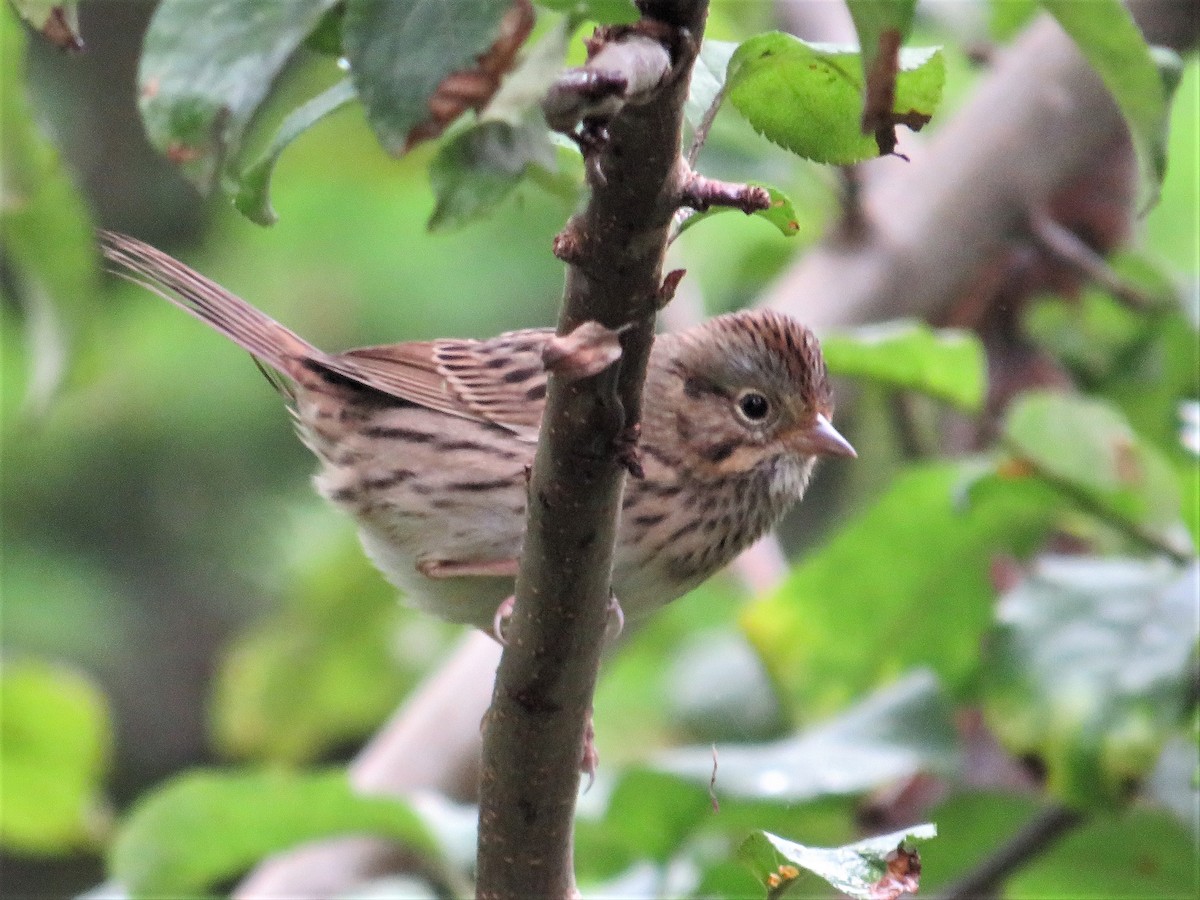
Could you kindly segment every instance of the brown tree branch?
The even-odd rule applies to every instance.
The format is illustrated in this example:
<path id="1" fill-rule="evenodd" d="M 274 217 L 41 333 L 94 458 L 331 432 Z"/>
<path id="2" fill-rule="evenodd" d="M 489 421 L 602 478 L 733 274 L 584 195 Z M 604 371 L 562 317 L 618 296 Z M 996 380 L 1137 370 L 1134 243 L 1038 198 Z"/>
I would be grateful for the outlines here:
<path id="1" fill-rule="evenodd" d="M 1122 279 L 1102 256 L 1073 231 L 1056 221 L 1046 211 L 1033 211 L 1030 216 L 1029 227 L 1031 234 L 1045 250 L 1061 261 L 1072 266 L 1082 275 L 1134 310 L 1146 311 L 1161 303 L 1160 299 L 1150 297 L 1136 287 Z"/>
<path id="2" fill-rule="evenodd" d="M 641 395 L 658 303 L 668 231 L 687 169 L 681 161 L 682 111 L 707 9 L 705 0 L 661 2 L 642 1 L 643 20 L 627 29 L 606 29 L 590 42 L 589 58 L 604 62 L 604 85 L 636 84 L 636 96 L 590 108 L 581 121 L 589 138 L 581 141 L 592 191 L 586 210 L 567 224 L 554 249 L 569 264 L 559 334 L 565 334 L 589 319 L 622 331 L 620 363 L 591 378 L 568 380 L 551 375 L 540 438 L 529 486 L 529 511 L 515 601 L 485 731 L 481 785 L 477 896 L 484 898 L 571 897 L 575 892 L 572 858 L 572 830 L 581 756 L 607 620 L 615 528 L 625 475 L 620 456 L 622 440 L 639 421 Z M 622 54 L 596 42 L 637 42 L 635 58 L 645 60 L 647 37 L 661 42 L 671 66 L 655 80 L 640 69 L 624 78 L 614 74 L 613 61 Z M 561 118 L 563 91 L 556 90 L 552 125 L 574 131 L 573 117 Z M 565 73 L 559 86 L 592 84 L 586 68 Z"/>
<path id="3" fill-rule="evenodd" d="M 1056 804 L 1038 814 L 1002 846 L 990 854 L 975 868 L 959 880 L 944 888 L 937 896 L 937 900 L 977 900 L 995 895 L 998 888 L 1012 875 L 1030 862 L 1046 852 L 1067 834 L 1087 821 L 1081 813 Z"/>

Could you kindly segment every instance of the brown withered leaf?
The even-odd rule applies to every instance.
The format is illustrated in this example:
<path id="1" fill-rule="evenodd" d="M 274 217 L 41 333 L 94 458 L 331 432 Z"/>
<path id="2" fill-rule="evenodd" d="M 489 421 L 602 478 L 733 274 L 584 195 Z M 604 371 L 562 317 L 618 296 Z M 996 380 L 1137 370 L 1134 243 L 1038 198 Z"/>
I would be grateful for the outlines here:
<path id="1" fill-rule="evenodd" d="M 621 355 L 619 332 L 608 328 L 596 321 L 586 321 L 566 335 L 557 335 L 549 340 L 543 349 L 542 360 L 547 370 L 569 380 L 575 380 L 599 374 L 619 359 Z"/>
<path id="2" fill-rule="evenodd" d="M 12 5 L 18 15 L 58 50 L 70 53 L 84 52 L 85 46 L 79 32 L 77 0 L 58 3 L 47 0 L 12 0 Z"/>
<path id="3" fill-rule="evenodd" d="M 880 880 L 871 885 L 869 895 L 872 900 L 896 900 L 906 894 L 914 894 L 918 892 L 921 867 L 919 852 L 915 848 L 910 850 L 902 842 L 885 857 L 887 868 Z"/>
<path id="4" fill-rule="evenodd" d="M 674 297 L 679 284 L 686 273 L 686 269 L 674 269 L 665 274 L 657 294 L 657 301 L 659 310 L 663 309 Z"/>
<path id="5" fill-rule="evenodd" d="M 85 46 L 78 30 L 77 13 L 73 5 L 69 6 L 61 4 L 52 7 L 46 22 L 42 28 L 42 34 L 58 49 L 73 53 L 83 52 Z"/>
<path id="6" fill-rule="evenodd" d="M 454 121 L 469 109 L 478 111 L 484 108 L 498 89 L 503 75 L 513 68 L 517 53 L 531 32 L 535 21 L 531 0 L 516 0 L 501 20 L 498 36 L 485 53 L 479 56 L 473 67 L 452 72 L 444 78 L 427 102 L 431 117 L 416 125 L 409 133 L 404 147 L 405 153 L 418 143 L 437 137 Z"/>

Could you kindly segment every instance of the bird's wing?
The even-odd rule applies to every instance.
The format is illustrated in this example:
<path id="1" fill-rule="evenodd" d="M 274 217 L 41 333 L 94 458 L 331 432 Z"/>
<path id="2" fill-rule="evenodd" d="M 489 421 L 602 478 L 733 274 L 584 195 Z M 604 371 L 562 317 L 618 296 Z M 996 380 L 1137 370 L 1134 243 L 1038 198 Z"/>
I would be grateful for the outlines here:
<path id="1" fill-rule="evenodd" d="M 321 358 L 321 366 L 381 392 L 452 415 L 499 425 L 522 437 L 535 441 L 544 406 L 547 377 L 541 351 L 554 332 L 548 328 L 507 333 L 488 340 L 438 340 L 361 348 Z"/>

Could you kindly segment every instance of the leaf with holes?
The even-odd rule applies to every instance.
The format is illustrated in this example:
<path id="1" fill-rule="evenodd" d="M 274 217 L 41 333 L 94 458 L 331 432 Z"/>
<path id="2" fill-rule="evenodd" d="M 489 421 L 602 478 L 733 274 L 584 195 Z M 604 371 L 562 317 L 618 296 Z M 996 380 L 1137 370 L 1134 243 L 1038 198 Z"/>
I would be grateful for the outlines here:
<path id="1" fill-rule="evenodd" d="M 742 844 L 738 854 L 751 868 L 768 890 L 768 896 L 778 896 L 787 885 L 801 876 L 803 870 L 816 874 L 845 895 L 863 900 L 893 900 L 907 893 L 916 893 L 919 886 L 920 865 L 919 856 L 909 844 L 937 837 L 937 827 L 932 824 L 924 824 L 836 848 L 809 847 L 764 831 L 753 834 Z"/>

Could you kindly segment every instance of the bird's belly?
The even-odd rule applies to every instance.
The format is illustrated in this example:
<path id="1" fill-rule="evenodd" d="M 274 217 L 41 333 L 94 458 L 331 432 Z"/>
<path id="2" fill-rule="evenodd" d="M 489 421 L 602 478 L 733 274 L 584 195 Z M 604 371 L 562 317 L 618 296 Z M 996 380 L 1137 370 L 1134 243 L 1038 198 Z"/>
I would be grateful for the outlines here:
<path id="1" fill-rule="evenodd" d="M 618 544 L 613 573 L 613 592 L 620 603 L 625 616 L 632 620 L 648 615 L 687 592 L 705 580 L 707 573 L 687 580 L 681 580 L 673 575 L 665 558 L 645 560 L 639 563 L 632 558 L 625 559 L 626 555 Z"/>
<path id="2" fill-rule="evenodd" d="M 358 530 L 361 543 L 369 559 L 402 594 L 408 604 L 450 622 L 473 625 L 490 631 L 497 606 L 514 591 L 514 579 L 490 576 L 427 577 L 418 568 L 419 562 L 432 556 L 420 540 L 398 540 L 394 530 L 385 530 L 372 523 L 360 520 Z"/>

